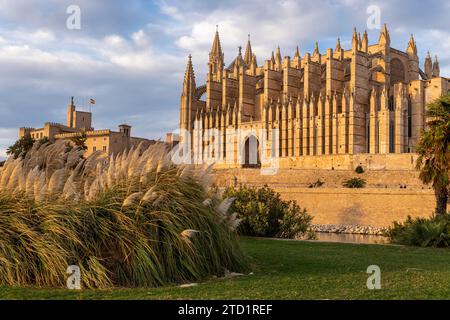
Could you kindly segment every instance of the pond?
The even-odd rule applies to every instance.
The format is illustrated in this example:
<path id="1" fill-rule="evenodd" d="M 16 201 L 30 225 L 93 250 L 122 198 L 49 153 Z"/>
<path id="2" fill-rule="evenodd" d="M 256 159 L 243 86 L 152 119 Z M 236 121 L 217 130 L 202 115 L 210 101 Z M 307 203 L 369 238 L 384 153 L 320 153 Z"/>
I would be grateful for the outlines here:
<path id="1" fill-rule="evenodd" d="M 388 243 L 388 239 L 386 237 L 378 235 L 374 235 L 352 234 L 336 233 L 316 232 L 317 237 L 319 241 L 335 242 L 350 243 L 374 244 L 384 244 Z"/>

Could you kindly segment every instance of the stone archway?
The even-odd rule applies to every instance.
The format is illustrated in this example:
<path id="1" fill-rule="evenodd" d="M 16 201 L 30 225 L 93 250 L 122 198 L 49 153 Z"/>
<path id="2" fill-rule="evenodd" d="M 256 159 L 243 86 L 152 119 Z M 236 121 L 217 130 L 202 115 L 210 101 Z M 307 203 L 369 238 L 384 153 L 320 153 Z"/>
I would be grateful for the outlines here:
<path id="1" fill-rule="evenodd" d="M 243 158 L 242 167 L 245 168 L 258 168 L 261 166 L 260 153 L 260 147 L 258 138 L 255 135 L 251 134 L 245 140 L 245 142 L 243 150 L 244 151 Z"/>

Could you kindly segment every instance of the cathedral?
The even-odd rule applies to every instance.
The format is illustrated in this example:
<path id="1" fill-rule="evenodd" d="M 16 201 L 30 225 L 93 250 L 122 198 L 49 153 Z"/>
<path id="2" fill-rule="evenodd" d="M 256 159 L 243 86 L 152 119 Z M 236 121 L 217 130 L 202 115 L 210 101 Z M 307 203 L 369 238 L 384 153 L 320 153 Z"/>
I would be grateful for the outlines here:
<path id="1" fill-rule="evenodd" d="M 183 83 L 180 107 L 180 144 L 185 145 L 186 154 L 197 163 L 212 162 L 229 167 L 264 166 L 267 159 L 290 159 L 281 162 L 285 167 L 294 166 L 307 158 L 313 159 L 361 155 L 392 155 L 414 153 L 414 148 L 426 123 L 425 110 L 427 104 L 450 90 L 450 80 L 441 76 L 437 56 L 433 60 L 428 52 L 423 69 L 419 65 L 416 43 L 412 34 L 405 51 L 391 47 L 389 28 L 385 24 L 376 43 L 370 44 L 367 32 L 362 35 L 354 29 L 351 48 L 345 49 L 337 38 L 335 50 L 330 48 L 321 53 L 317 42 L 312 53 L 300 54 L 298 46 L 293 56 L 282 56 L 279 47 L 263 65 L 258 65 L 256 56 L 253 52 L 249 38 L 243 56 L 240 47 L 236 58 L 226 67 L 218 31 L 216 31 L 209 57 L 206 84 L 197 87 L 191 55 L 188 61 Z"/>

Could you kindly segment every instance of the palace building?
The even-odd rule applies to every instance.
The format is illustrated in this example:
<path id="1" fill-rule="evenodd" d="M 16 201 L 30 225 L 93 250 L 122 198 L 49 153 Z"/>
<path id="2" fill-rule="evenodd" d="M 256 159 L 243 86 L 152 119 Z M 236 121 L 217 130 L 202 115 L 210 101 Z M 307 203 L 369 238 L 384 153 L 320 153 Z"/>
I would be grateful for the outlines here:
<path id="1" fill-rule="evenodd" d="M 198 161 L 212 161 L 232 167 L 247 165 L 264 165 L 264 157 L 276 154 L 279 159 L 290 159 L 281 163 L 287 167 L 302 163 L 302 159 L 314 157 L 351 157 L 356 155 L 381 156 L 412 153 L 426 122 L 425 111 L 427 103 L 450 91 L 450 80 L 441 76 L 437 57 L 433 60 L 428 52 L 423 69 L 419 65 L 416 43 L 412 34 L 405 51 L 391 47 L 389 29 L 384 25 L 376 43 L 370 44 L 366 31 L 362 36 L 354 29 L 351 48 L 344 49 L 337 38 L 336 48 L 321 52 L 316 42 L 313 54 L 307 53 L 301 56 L 297 47 L 293 57 L 288 56 L 282 57 L 280 48 L 259 67 L 249 38 L 243 56 L 240 48 L 236 58 L 226 67 L 218 32 L 216 31 L 209 57 L 206 84 L 197 86 L 191 56 L 188 61 L 183 83 L 180 107 L 180 143 L 189 144 L 191 156 Z M 258 157 L 251 156 L 252 145 L 258 152 Z"/>
<path id="2" fill-rule="evenodd" d="M 131 126 L 124 124 L 118 126 L 118 131 L 113 131 L 108 129 L 96 130 L 92 127 L 92 113 L 90 112 L 77 110 L 72 96 L 71 101 L 67 108 L 67 114 L 66 125 L 58 123 L 48 122 L 41 128 L 37 128 L 23 127 L 19 129 L 19 139 L 27 135 L 36 140 L 46 138 L 51 142 L 58 140 L 65 140 L 70 141 L 83 135 L 86 139 L 85 144 L 87 149 L 84 155 L 86 157 L 95 152 L 101 152 L 109 154 L 117 154 L 129 149 L 142 143 L 146 146 L 152 145 L 155 141 L 131 136 Z"/>

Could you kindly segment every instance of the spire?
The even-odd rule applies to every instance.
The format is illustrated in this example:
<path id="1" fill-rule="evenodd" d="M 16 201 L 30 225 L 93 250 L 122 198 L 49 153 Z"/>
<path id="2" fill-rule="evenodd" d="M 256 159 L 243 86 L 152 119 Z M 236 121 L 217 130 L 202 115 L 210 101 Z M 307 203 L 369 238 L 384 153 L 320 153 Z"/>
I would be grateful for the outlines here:
<path id="1" fill-rule="evenodd" d="M 406 52 L 411 56 L 417 56 L 417 51 L 416 42 L 415 42 L 413 34 L 411 34 L 411 35 Z"/>
<path id="2" fill-rule="evenodd" d="M 361 48 L 362 46 L 362 51 L 368 53 L 368 37 L 367 30 L 365 30 L 363 36 L 362 43 Z"/>
<path id="3" fill-rule="evenodd" d="M 435 57 L 435 60 L 433 64 L 432 71 L 432 76 L 435 77 L 440 77 L 440 69 L 437 54 Z"/>
<path id="4" fill-rule="evenodd" d="M 271 65 L 272 70 L 275 66 L 275 60 L 274 53 L 272 50 L 271 57 L 271 61 L 270 59 Z"/>
<path id="5" fill-rule="evenodd" d="M 335 51 L 341 51 L 342 49 L 340 41 L 340 38 L 337 38 L 336 46 Z"/>
<path id="6" fill-rule="evenodd" d="M 220 79 L 220 74 L 223 68 L 224 62 L 224 57 L 221 46 L 220 41 L 218 29 L 218 27 L 216 24 L 216 30 L 215 34 L 211 51 L 209 56 L 209 60 L 210 72 L 212 71 L 213 74 L 218 74 Z"/>
<path id="7" fill-rule="evenodd" d="M 428 52 L 425 60 L 424 67 L 424 71 L 427 78 L 427 79 L 431 79 L 433 74 L 433 66 L 431 56 L 429 50 Z"/>
<path id="8" fill-rule="evenodd" d="M 296 46 L 294 57 L 295 58 L 300 58 L 299 49 L 299 48 L 300 47 Z"/>
<path id="9" fill-rule="evenodd" d="M 281 70 L 281 56 L 280 47 L 278 46 L 277 48 L 275 60 L 275 65 L 277 70 Z"/>
<path id="10" fill-rule="evenodd" d="M 358 32 L 358 50 L 362 51 L 362 43 L 361 36 L 360 32 Z"/>
<path id="11" fill-rule="evenodd" d="M 196 86 L 195 79 L 194 71 L 192 61 L 192 56 L 189 54 L 183 83 L 182 90 L 180 110 L 180 127 L 189 131 L 192 127 L 192 122 L 194 114 L 195 107 L 194 106 L 194 98 Z"/>
<path id="12" fill-rule="evenodd" d="M 386 24 L 384 24 L 383 28 L 380 34 L 379 43 L 381 45 L 390 46 L 390 37 L 388 29 Z"/>
<path id="13" fill-rule="evenodd" d="M 222 56 L 222 52 L 219 34 L 218 29 L 218 25 L 216 25 L 216 29 L 215 36 L 213 42 L 212 48 L 210 53 L 210 57 L 214 57 L 221 58 Z"/>
<path id="14" fill-rule="evenodd" d="M 355 26 L 352 38 L 352 50 L 356 51 L 359 47 L 358 41 L 357 30 Z"/>
<path id="15" fill-rule="evenodd" d="M 249 66 L 251 63 L 253 56 L 251 45 L 250 36 L 250 34 L 248 34 L 248 39 L 245 51 L 244 58 L 244 62 Z"/>
<path id="16" fill-rule="evenodd" d="M 257 62 L 256 55 L 254 54 L 252 54 L 251 64 L 254 65 L 255 69 L 257 66 Z"/>
<path id="17" fill-rule="evenodd" d="M 319 49 L 318 42 L 315 42 L 313 56 L 318 56 L 320 54 Z"/>
<path id="18" fill-rule="evenodd" d="M 301 67 L 301 59 L 298 46 L 297 46 L 295 50 L 293 62 L 293 66 L 298 69 Z"/>
<path id="19" fill-rule="evenodd" d="M 184 82 L 186 84 L 190 84 L 194 83 L 195 86 L 195 76 L 192 61 L 192 56 L 193 55 L 189 54 L 185 73 Z"/>

